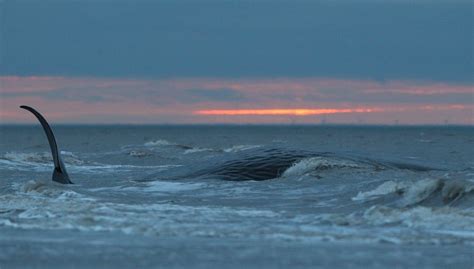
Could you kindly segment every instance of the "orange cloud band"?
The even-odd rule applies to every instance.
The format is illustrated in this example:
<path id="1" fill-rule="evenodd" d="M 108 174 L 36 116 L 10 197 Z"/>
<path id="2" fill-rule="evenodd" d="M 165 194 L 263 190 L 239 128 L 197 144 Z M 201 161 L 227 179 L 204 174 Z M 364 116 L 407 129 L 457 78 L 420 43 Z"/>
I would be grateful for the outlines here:
<path id="1" fill-rule="evenodd" d="M 194 112 L 194 114 L 201 115 L 224 115 L 228 116 L 251 115 L 290 115 L 297 116 L 320 115 L 327 114 L 350 113 L 368 113 L 372 112 L 379 111 L 379 109 L 369 108 L 360 108 L 356 109 L 232 109 L 210 110 L 199 110 Z"/>

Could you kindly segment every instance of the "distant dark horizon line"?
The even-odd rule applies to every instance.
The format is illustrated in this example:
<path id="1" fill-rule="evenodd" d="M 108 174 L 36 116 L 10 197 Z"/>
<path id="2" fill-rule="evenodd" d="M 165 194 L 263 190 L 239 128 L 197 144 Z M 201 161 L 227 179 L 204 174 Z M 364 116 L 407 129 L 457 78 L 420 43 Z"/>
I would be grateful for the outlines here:
<path id="1" fill-rule="evenodd" d="M 383 123 L 379 124 L 371 123 L 364 124 L 358 123 L 78 123 L 61 122 L 53 124 L 53 126 L 74 127 L 84 127 L 107 126 L 114 126 L 121 127 L 132 126 L 155 127 L 166 126 L 187 127 L 199 126 L 210 127 L 228 126 L 235 127 L 244 127 L 251 126 L 256 127 L 260 126 L 265 127 L 279 126 L 286 127 L 458 127 L 469 128 L 474 127 L 474 124 L 438 123 L 429 123 L 425 124 L 421 123 L 415 123 L 411 124 L 407 123 Z M 32 123 L 0 123 L 0 127 L 26 127 L 35 126 L 38 124 Z"/>

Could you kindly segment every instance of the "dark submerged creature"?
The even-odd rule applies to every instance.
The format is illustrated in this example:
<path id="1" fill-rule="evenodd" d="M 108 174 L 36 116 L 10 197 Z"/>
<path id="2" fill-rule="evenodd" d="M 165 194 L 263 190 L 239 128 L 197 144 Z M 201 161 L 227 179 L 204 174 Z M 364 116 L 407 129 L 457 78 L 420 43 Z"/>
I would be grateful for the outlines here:
<path id="1" fill-rule="evenodd" d="M 174 178 L 184 178 L 188 177 L 195 178 L 217 178 L 221 180 L 236 181 L 245 181 L 249 180 L 260 181 L 278 178 L 289 168 L 303 159 L 317 157 L 326 157 L 350 161 L 371 166 L 375 169 L 404 169 L 419 172 L 424 172 L 437 169 L 421 165 L 389 161 L 379 161 L 363 157 L 344 154 L 337 154 L 329 152 L 313 152 L 302 150 L 296 150 L 271 148 L 269 149 L 262 149 L 241 154 L 234 159 L 223 161 L 219 158 L 215 160 L 217 164 L 211 166 L 190 174 L 178 176 Z M 322 166 L 321 170 L 327 169 Z M 209 162 L 213 163 L 213 159 Z"/>
<path id="2" fill-rule="evenodd" d="M 219 179 L 233 181 L 241 181 L 252 180 L 259 181 L 272 179 L 280 177 L 288 168 L 298 161 L 307 157 L 316 155 L 308 152 L 283 150 L 279 149 L 266 149 L 235 159 L 223 162 L 216 166 L 201 170 L 194 174 L 192 176 L 201 177 L 219 177 Z M 324 154 L 318 154 L 319 157 Z"/>
<path id="3" fill-rule="evenodd" d="M 70 179 L 65 166 L 62 160 L 60 152 L 58 149 L 57 143 L 52 130 L 48 123 L 45 119 L 38 111 L 31 107 L 22 105 L 20 108 L 27 110 L 33 114 L 38 120 L 42 126 L 44 130 L 48 140 L 50 146 L 53 159 L 54 163 L 54 168 L 52 178 L 53 181 L 64 184 L 73 184 Z"/>

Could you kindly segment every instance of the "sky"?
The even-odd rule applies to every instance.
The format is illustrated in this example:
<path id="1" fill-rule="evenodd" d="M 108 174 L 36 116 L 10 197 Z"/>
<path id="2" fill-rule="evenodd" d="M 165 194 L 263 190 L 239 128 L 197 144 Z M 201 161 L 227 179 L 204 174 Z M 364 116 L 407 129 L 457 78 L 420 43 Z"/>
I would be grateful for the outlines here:
<path id="1" fill-rule="evenodd" d="M 324 123 L 373 124 L 474 124 L 474 87 L 473 6 L 471 1 L 414 0 L 362 1 L 240 0 L 204 1 L 178 0 L 136 1 L 74 0 L 57 1 L 45 0 L 2 0 L 0 7 L 0 123 L 31 123 L 36 120 L 17 106 L 24 104 L 34 106 L 52 121 L 59 123 L 101 123 L 168 124 L 233 123 L 244 124 L 291 123 L 314 124 Z"/>

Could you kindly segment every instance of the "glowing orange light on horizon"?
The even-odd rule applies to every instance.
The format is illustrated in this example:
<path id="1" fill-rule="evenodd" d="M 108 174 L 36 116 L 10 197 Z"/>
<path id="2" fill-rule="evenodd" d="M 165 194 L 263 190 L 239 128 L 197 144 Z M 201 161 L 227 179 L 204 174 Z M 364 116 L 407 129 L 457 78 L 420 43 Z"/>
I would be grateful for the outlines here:
<path id="1" fill-rule="evenodd" d="M 379 111 L 379 109 L 368 108 L 346 109 L 332 109 L 326 109 L 229 109 L 207 110 L 199 110 L 194 112 L 194 114 L 203 115 L 213 115 L 230 116 L 253 115 L 266 115 L 270 116 L 283 115 L 299 116 L 318 115 L 328 114 L 347 113 L 368 113 L 372 112 Z"/>

